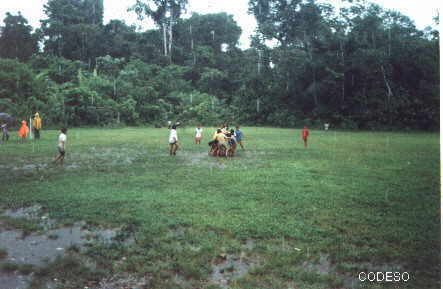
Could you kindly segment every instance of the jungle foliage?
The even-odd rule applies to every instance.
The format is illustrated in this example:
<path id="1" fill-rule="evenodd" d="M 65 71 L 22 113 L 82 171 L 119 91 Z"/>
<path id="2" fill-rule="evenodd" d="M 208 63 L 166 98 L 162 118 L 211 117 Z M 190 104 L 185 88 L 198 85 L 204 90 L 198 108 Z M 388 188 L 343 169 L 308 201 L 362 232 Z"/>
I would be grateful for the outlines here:
<path id="1" fill-rule="evenodd" d="M 315 1 L 288 0 L 249 0 L 249 12 L 255 16 L 258 26 L 249 49 L 240 49 L 238 44 L 241 30 L 231 15 L 225 13 L 209 14 L 193 14 L 188 19 L 182 16 L 187 4 L 187 0 L 152 1 L 136 1 L 127 13 L 137 13 L 141 19 L 152 18 L 156 24 L 155 28 L 142 32 L 118 19 L 103 23 L 103 0 L 49 0 L 45 6 L 46 17 L 34 32 L 23 16 L 7 14 L 0 38 L 0 111 L 10 113 L 18 119 L 27 118 L 35 111 L 39 111 L 47 123 L 63 123 L 70 126 L 121 123 L 132 125 L 146 123 L 159 124 L 168 119 L 179 119 L 186 122 L 212 124 L 227 120 L 256 125 L 296 126 L 305 125 L 318 126 L 324 121 L 340 127 L 370 129 L 393 128 L 436 129 L 439 125 L 439 35 L 437 30 L 430 27 L 422 31 L 417 29 L 411 19 L 397 12 L 363 1 L 345 1 L 338 13 L 332 6 Z"/>

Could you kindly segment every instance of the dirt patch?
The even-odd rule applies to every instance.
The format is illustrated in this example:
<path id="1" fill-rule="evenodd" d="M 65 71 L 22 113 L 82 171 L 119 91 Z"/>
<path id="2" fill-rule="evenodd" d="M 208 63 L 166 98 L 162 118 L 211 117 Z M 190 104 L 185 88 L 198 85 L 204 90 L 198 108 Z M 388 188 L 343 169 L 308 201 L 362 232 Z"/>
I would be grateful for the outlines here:
<path id="1" fill-rule="evenodd" d="M 112 289 L 135 288 L 147 288 L 149 287 L 145 287 L 149 284 L 150 277 L 149 279 L 149 276 L 139 277 L 128 275 L 122 276 L 124 275 L 118 275 L 111 278 L 100 281 L 97 287 L 93 288 L 100 289 Z"/>
<path id="2" fill-rule="evenodd" d="M 240 257 L 233 255 L 221 255 L 217 256 L 216 260 L 212 265 L 212 271 L 210 279 L 211 282 L 218 285 L 223 288 L 229 288 L 229 282 L 237 280 L 245 277 L 248 272 L 253 268 L 260 265 L 259 263 L 248 258 L 243 256 L 244 254 L 243 252 Z"/>
<path id="3" fill-rule="evenodd" d="M 243 248 L 244 248 L 248 250 L 253 250 L 256 246 L 256 242 L 252 239 L 247 239 L 243 245 L 242 244 Z"/>
<path id="4" fill-rule="evenodd" d="M 317 262 L 306 261 L 302 264 L 302 268 L 307 271 L 313 272 L 317 274 L 327 276 L 325 275 L 334 276 L 338 280 L 340 280 L 345 288 L 361 288 L 361 283 L 358 279 L 358 273 L 361 272 L 395 272 L 393 271 L 401 272 L 403 267 L 402 265 L 396 264 L 374 264 L 366 262 L 358 263 L 345 263 L 340 266 L 348 268 L 349 273 L 345 273 L 339 272 L 337 264 L 333 264 L 327 254 L 321 254 Z"/>
<path id="5" fill-rule="evenodd" d="M 317 263 L 304 262 L 302 266 L 308 271 L 313 271 L 320 274 L 324 274 L 328 275 L 330 273 L 335 269 L 328 257 L 327 255 L 321 255 Z"/>

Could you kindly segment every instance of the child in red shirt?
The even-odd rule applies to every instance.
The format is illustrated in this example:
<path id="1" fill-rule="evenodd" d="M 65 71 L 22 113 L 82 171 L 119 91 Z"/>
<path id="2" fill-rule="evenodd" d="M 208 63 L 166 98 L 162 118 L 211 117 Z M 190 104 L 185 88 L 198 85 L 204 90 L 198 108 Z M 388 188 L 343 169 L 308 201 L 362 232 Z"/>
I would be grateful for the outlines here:
<path id="1" fill-rule="evenodd" d="M 307 140 L 309 135 L 309 131 L 307 127 L 305 126 L 303 130 L 302 131 L 302 136 L 304 143 L 305 149 L 307 146 Z"/>

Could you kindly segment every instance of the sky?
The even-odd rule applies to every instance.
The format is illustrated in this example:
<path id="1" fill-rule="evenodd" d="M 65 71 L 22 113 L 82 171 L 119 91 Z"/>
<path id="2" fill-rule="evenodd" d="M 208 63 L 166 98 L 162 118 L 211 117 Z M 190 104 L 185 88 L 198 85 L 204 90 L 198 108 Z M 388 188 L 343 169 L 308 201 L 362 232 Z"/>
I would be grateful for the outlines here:
<path id="1" fill-rule="evenodd" d="M 234 19 L 241 28 L 243 32 L 241 36 L 239 45 L 242 49 L 249 47 L 249 36 L 254 33 L 256 22 L 253 16 L 247 14 L 248 6 L 248 0 L 189 0 L 188 13 L 192 12 L 205 13 L 213 13 L 224 12 L 234 15 Z M 433 25 L 433 17 L 437 14 L 437 10 L 442 11 L 442 4 L 437 0 L 370 0 L 385 8 L 396 10 L 409 17 L 414 21 L 418 29 L 424 29 L 425 27 Z M 34 28 L 41 26 L 39 20 L 47 18 L 43 11 L 43 6 L 48 0 L 0 0 L 0 18 L 3 20 L 7 11 L 15 15 L 19 10 Z M 133 0 L 104 0 L 104 24 L 108 23 L 112 19 L 118 19 L 125 20 L 126 24 L 147 27 L 148 21 L 139 22 L 134 12 L 127 12 L 127 8 L 136 2 Z M 334 5 L 339 5 L 342 0 L 324 0 Z"/>

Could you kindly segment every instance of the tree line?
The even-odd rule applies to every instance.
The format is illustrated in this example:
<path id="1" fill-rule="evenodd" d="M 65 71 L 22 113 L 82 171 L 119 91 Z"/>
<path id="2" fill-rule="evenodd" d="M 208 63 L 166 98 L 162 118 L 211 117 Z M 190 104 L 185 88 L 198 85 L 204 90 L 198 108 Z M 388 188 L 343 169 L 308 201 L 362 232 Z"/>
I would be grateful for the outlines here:
<path id="1" fill-rule="evenodd" d="M 339 11 L 330 5 L 311 0 L 249 0 L 249 12 L 255 16 L 258 24 L 249 49 L 240 49 L 238 45 L 241 29 L 230 15 L 225 13 L 207 14 L 194 13 L 188 18 L 183 18 L 183 13 L 187 7 L 187 0 L 136 0 L 127 13 L 136 13 L 140 19 L 152 19 L 157 27 L 142 32 L 118 19 L 103 23 L 103 0 L 49 0 L 44 8 L 47 19 L 41 20 L 41 26 L 34 30 L 20 13 L 6 15 L 0 38 L 0 111 L 9 113 L 19 119 L 27 117 L 38 110 L 47 123 L 64 124 L 71 126 L 112 124 L 121 123 L 132 125 L 147 123 L 159 126 L 169 119 L 178 119 L 190 123 L 213 124 L 228 120 L 255 125 L 298 126 L 320 126 L 324 121 L 341 128 L 382 129 L 388 128 L 435 129 L 439 127 L 439 32 L 432 28 L 418 30 L 409 18 L 399 13 L 365 1 L 343 1 Z"/>

